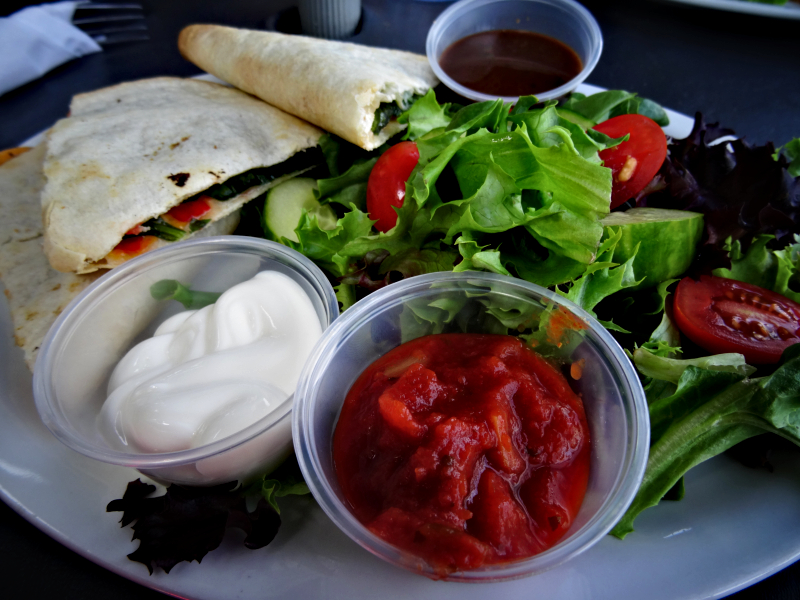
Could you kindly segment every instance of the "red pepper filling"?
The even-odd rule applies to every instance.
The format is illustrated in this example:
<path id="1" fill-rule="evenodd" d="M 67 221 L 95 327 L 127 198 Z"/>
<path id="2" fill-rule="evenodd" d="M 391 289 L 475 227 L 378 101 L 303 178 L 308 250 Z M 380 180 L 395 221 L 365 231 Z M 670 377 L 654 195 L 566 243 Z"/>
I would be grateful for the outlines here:
<path id="1" fill-rule="evenodd" d="M 169 210 L 166 214 L 172 219 L 181 223 L 185 224 L 189 223 L 193 220 L 201 218 L 211 210 L 210 197 L 206 196 L 201 196 L 194 200 L 185 201 Z"/>
<path id="2" fill-rule="evenodd" d="M 154 236 L 144 235 L 138 235 L 134 237 L 125 237 L 109 254 L 107 258 L 113 262 L 120 260 L 128 260 L 149 250 L 157 242 L 158 238 Z"/>

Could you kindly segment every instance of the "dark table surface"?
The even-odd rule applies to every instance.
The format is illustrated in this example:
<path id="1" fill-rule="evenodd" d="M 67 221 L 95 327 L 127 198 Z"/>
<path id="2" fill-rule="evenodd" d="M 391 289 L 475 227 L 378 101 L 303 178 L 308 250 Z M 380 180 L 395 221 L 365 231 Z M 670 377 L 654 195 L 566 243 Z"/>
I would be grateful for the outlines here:
<path id="1" fill-rule="evenodd" d="M 583 0 L 583 4 L 596 16 L 605 39 L 604 55 L 586 83 L 631 90 L 687 115 L 700 110 L 709 122 L 718 121 L 752 142 L 783 144 L 800 133 L 800 21 L 769 18 L 650 0 Z M 65 64 L 39 79 L 0 97 L 0 149 L 16 146 L 66 114 L 71 96 L 123 81 L 162 75 L 192 76 L 200 70 L 180 57 L 176 45 L 177 33 L 187 24 L 201 22 L 255 28 L 291 25 L 291 19 L 276 21 L 275 15 L 285 15 L 293 0 L 158 0 L 142 0 L 151 40 L 108 47 L 104 51 Z M 3 597 L 80 599 L 101 598 L 155 598 L 164 596 L 103 569 L 51 539 L 0 502 L 0 569 Z M 423 52 L 428 25 L 449 4 L 406 0 L 364 0 L 363 27 L 352 41 Z M 800 597 L 800 563 L 796 563 L 764 581 L 734 595 L 734 599 L 794 600 Z M 0 7 L 0 16 L 27 3 L 12 1 Z"/>

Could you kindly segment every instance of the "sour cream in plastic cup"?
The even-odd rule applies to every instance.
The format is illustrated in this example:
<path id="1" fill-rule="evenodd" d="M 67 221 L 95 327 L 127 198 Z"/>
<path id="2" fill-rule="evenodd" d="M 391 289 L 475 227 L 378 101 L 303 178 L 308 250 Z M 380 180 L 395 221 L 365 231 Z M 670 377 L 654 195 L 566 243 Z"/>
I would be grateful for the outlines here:
<path id="1" fill-rule="evenodd" d="M 239 431 L 201 446 L 172 452 L 138 452 L 122 449 L 109 443 L 98 428 L 97 417 L 107 397 L 106 391 L 111 372 L 128 350 L 141 340 L 149 338 L 162 322 L 185 309 L 176 301 L 154 299 L 149 288 L 161 280 L 176 280 L 192 289 L 210 292 L 223 292 L 265 270 L 276 271 L 293 279 L 308 295 L 323 331 L 338 317 L 339 311 L 333 288 L 318 267 L 301 254 L 278 243 L 244 236 L 219 236 L 179 242 L 142 255 L 105 274 L 82 293 L 61 313 L 42 344 L 34 370 L 34 396 L 37 409 L 44 423 L 59 440 L 77 452 L 104 462 L 131 467 L 160 482 L 204 486 L 251 478 L 277 467 L 291 452 L 291 414 L 294 396 L 290 396 L 264 417 Z"/>

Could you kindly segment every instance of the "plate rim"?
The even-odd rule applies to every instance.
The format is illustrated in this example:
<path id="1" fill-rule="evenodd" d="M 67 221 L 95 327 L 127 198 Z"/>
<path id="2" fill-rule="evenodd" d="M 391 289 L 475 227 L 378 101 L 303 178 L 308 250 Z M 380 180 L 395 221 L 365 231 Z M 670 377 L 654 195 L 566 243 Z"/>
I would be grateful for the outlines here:
<path id="1" fill-rule="evenodd" d="M 120 562 L 117 554 L 109 556 L 100 553 L 97 549 L 78 543 L 58 527 L 53 515 L 38 514 L 20 499 L 13 489 L 0 476 L 0 497 L 13 510 L 38 529 L 59 543 L 103 568 L 134 582 L 162 593 L 183 595 L 190 598 L 206 598 L 207 596 L 187 592 L 181 584 L 180 573 L 148 575 L 146 569 L 137 563 Z M 729 585 L 716 589 L 711 595 L 693 596 L 691 598 L 715 598 L 730 594 L 749 586 L 773 574 L 798 560 L 800 556 L 800 544 L 794 551 L 785 554 L 778 560 L 742 579 L 730 581 Z M 673 131 L 672 135 L 686 135 L 695 121 L 689 116 L 667 109 L 672 124 L 666 130 Z M 128 530 L 119 529 L 112 516 L 99 530 L 103 537 L 106 531 L 114 528 L 123 533 L 117 536 L 121 544 L 119 554 L 123 557 L 134 548 L 123 546 L 121 540 L 128 537 Z M 136 471 L 123 467 L 115 467 L 98 463 L 95 469 L 114 468 L 120 480 L 128 481 L 139 476 Z M 583 83 L 577 90 L 589 94 L 606 89 Z M 8 307 L 6 302 L 1 319 L 7 321 L 7 328 L 11 328 Z M 16 349 L 12 338 L 6 342 L 6 346 L 0 348 L 0 352 L 9 352 L 8 348 Z M 36 429 L 41 423 L 32 423 L 29 434 L 34 435 Z M 190 567 L 201 568 L 205 566 L 191 563 Z M 483 591 L 489 589 L 479 585 L 476 589 Z M 69 448 L 62 446 L 61 451 L 69 453 Z M 54 437 L 51 442 L 61 445 Z M 483 585 L 505 585 L 501 583 Z M 368 558 L 365 552 L 364 561 Z"/>

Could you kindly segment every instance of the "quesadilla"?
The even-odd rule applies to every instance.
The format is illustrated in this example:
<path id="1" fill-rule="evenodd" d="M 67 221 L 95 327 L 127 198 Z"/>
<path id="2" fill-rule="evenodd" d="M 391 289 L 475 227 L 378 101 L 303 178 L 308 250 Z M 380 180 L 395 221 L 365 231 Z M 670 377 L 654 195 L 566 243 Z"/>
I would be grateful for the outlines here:
<path id="1" fill-rule="evenodd" d="M 43 162 L 45 151 L 44 145 L 40 145 L 25 154 L 18 156 L 0 167 L 0 271 L 12 318 L 16 343 L 23 349 L 27 366 L 33 370 L 38 350 L 47 332 L 63 309 L 101 273 L 81 275 L 53 271 L 42 249 L 43 232 L 39 196 L 44 185 Z"/>
<path id="2" fill-rule="evenodd" d="M 52 266 L 59 271 L 82 273 L 113 267 L 138 254 L 193 235 L 231 233 L 236 226 L 241 205 L 264 194 L 272 185 L 308 170 L 323 160 L 317 145 L 323 131 L 238 90 L 210 82 L 164 77 L 117 85 L 73 98 L 70 116 L 57 122 L 48 134 L 44 171 L 47 181 L 41 196 L 45 252 Z"/>
<path id="3" fill-rule="evenodd" d="M 7 149 L 0 151 L 0 165 L 1 165 L 13 158 L 22 154 L 32 149 L 28 147 L 18 147 L 14 148 Z"/>
<path id="4" fill-rule="evenodd" d="M 212 25 L 191 25 L 180 32 L 178 46 L 183 56 L 204 70 L 239 88 L 368 150 L 374 149 L 405 128 L 395 118 L 438 82 L 425 57 L 408 52 L 272 32 L 252 31 Z"/>

